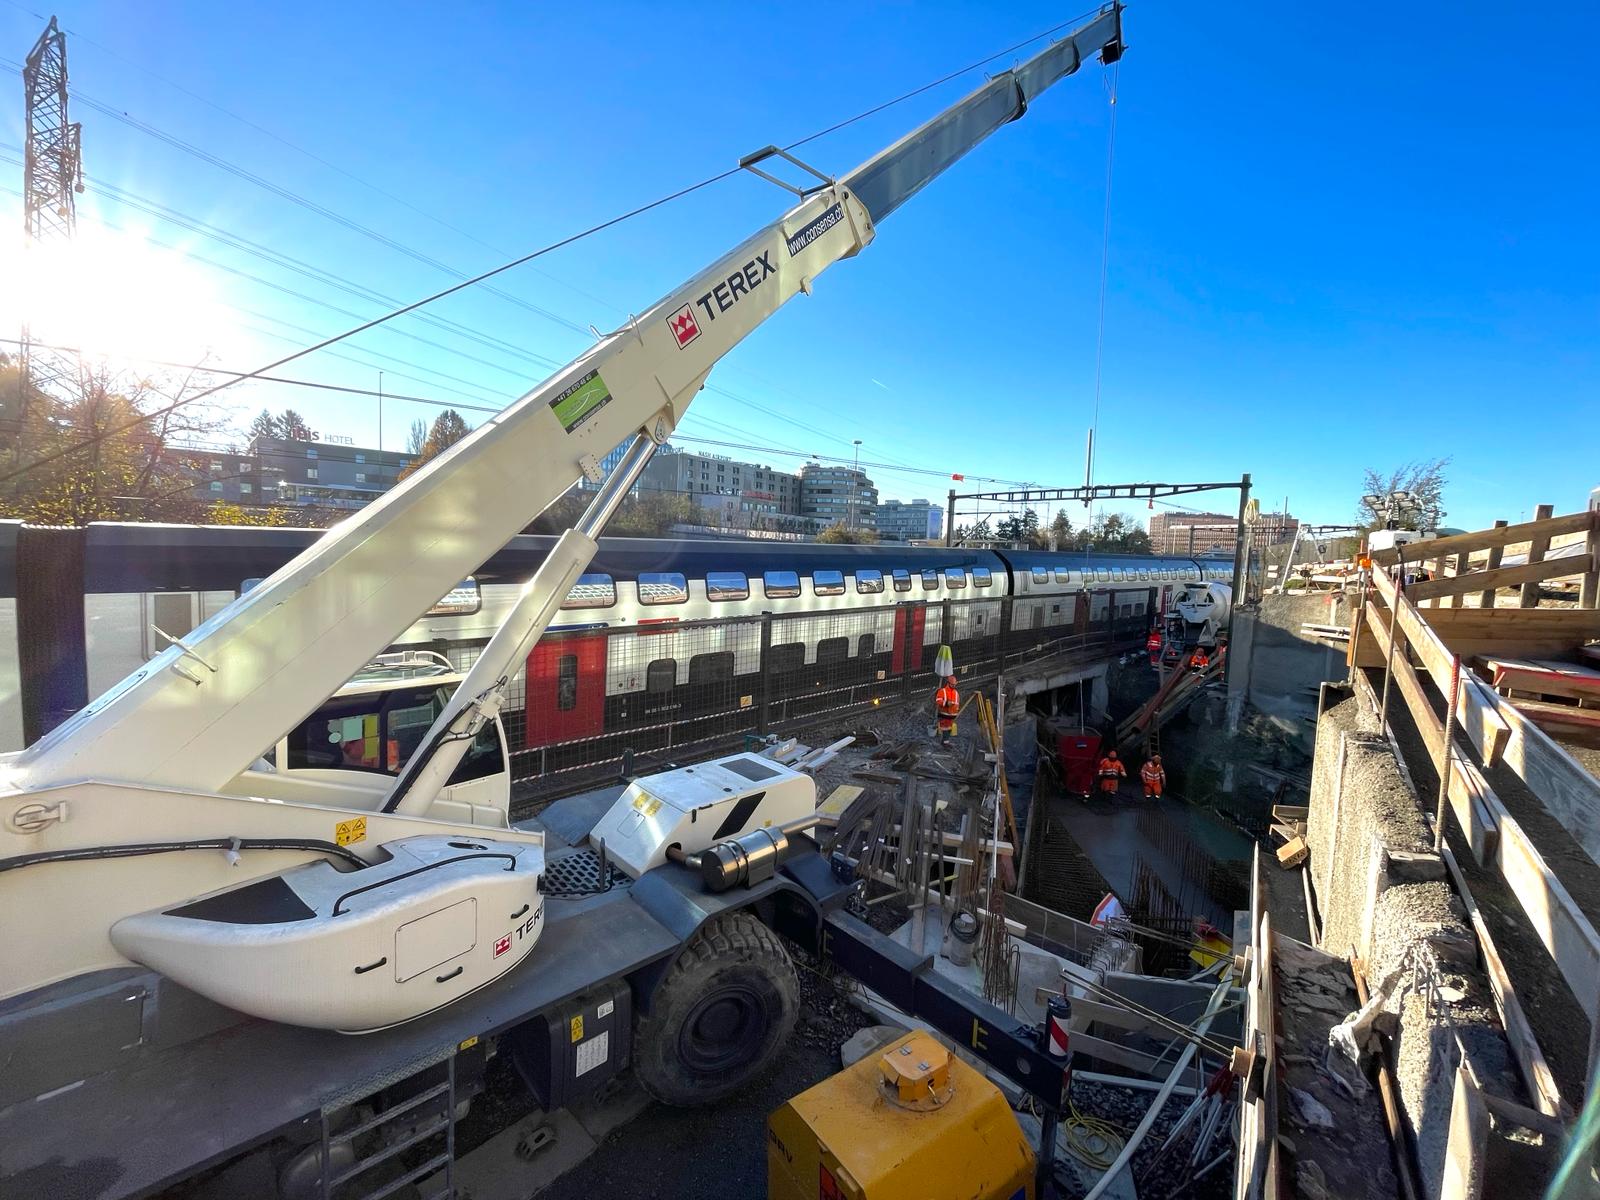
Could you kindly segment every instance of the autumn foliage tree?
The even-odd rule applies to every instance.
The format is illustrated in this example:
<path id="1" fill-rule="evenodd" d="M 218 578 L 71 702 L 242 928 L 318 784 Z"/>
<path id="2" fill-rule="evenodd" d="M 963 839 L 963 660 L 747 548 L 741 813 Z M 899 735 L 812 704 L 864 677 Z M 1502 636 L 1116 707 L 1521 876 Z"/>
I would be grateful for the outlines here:
<path id="1" fill-rule="evenodd" d="M 46 393 L 30 386 L 15 360 L 0 358 L 0 477 L 0 514 L 38 524 L 81 526 L 95 520 L 203 520 L 206 502 L 194 499 L 193 488 L 207 454 L 184 449 L 196 439 L 215 435 L 224 423 L 216 410 L 187 398 L 207 382 L 198 371 L 161 378 L 118 373 L 86 362 L 78 378 L 57 392 Z"/>
<path id="2" fill-rule="evenodd" d="M 397 482 L 403 481 L 426 464 L 466 437 L 470 430 L 465 420 L 454 409 L 446 409 L 434 421 L 415 459 L 397 476 Z"/>

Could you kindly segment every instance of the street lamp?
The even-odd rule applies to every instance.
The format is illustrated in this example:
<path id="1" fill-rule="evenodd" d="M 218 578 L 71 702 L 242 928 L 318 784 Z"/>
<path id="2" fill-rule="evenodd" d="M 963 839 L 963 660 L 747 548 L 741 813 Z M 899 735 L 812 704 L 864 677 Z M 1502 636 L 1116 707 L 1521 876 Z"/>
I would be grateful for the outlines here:
<path id="1" fill-rule="evenodd" d="M 849 509 L 850 519 L 849 523 L 852 530 L 858 527 L 858 519 L 856 505 L 857 492 L 859 476 L 859 458 L 862 439 L 854 439 L 854 463 L 853 472 L 850 482 L 850 498 Z"/>

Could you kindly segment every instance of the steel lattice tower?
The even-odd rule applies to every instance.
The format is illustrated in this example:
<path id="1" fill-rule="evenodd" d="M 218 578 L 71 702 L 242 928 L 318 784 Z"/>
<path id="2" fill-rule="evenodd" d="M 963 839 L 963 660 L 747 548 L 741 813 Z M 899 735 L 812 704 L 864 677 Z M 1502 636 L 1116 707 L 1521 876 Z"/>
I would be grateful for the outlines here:
<path id="1" fill-rule="evenodd" d="M 65 36 L 53 15 L 26 59 L 23 74 L 25 97 L 26 140 L 24 178 L 24 210 L 25 250 L 31 254 L 39 246 L 72 239 L 76 227 L 75 194 L 82 191 L 79 124 L 68 121 L 68 83 Z M 75 357 L 43 348 L 32 343 L 25 305 L 21 341 L 22 386 L 18 409 L 26 408 L 29 382 L 38 391 L 51 393 L 66 380 L 78 380 L 79 364 Z M 25 413 L 18 411 L 19 427 Z"/>

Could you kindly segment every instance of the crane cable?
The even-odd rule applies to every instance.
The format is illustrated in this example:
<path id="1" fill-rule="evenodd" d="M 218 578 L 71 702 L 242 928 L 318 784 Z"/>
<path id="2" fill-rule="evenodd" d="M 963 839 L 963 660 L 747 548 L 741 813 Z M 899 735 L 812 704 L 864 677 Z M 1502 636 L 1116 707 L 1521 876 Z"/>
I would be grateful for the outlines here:
<path id="1" fill-rule="evenodd" d="M 1111 223 L 1118 89 L 1120 70 L 1120 60 L 1112 69 L 1107 83 L 1109 114 L 1105 191 L 1102 230 L 1102 253 L 1099 286 L 1093 412 L 1086 485 L 1093 485 L 1095 462 L 1099 452 L 1098 422 L 1102 395 L 1103 356 L 1109 261 L 1109 242 Z"/>

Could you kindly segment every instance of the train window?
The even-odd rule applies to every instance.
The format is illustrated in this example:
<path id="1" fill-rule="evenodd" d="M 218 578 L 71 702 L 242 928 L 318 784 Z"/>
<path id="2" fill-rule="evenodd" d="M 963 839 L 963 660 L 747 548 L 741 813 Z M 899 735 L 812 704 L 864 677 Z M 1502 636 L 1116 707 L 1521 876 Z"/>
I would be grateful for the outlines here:
<path id="1" fill-rule="evenodd" d="M 921 578 L 923 590 L 927 591 L 938 590 L 940 579 L 939 572 L 935 570 L 926 570 L 921 572 Z"/>
<path id="2" fill-rule="evenodd" d="M 884 592 L 884 582 L 882 572 L 874 569 L 858 568 L 854 574 L 856 591 L 861 594 L 875 594 Z"/>
<path id="3" fill-rule="evenodd" d="M 563 655 L 558 658 L 557 669 L 557 685 L 556 689 L 557 709 L 564 712 L 573 710 L 577 704 L 578 672 L 578 660 L 576 655 Z"/>
<path id="4" fill-rule="evenodd" d="M 1142 580 L 1149 580 L 1151 577 L 1151 571 L 1147 568 L 1140 568 L 1138 571 L 1139 578 Z"/>
<path id="5" fill-rule="evenodd" d="M 749 598 L 749 586 L 747 576 L 741 572 L 708 572 L 706 579 L 707 596 L 710 601 L 741 601 Z"/>
<path id="6" fill-rule="evenodd" d="M 640 572 L 637 582 L 640 605 L 650 606 L 678 604 L 688 601 L 688 591 L 685 577 L 682 573 L 664 572 Z"/>
<path id="7" fill-rule="evenodd" d="M 651 661 L 647 666 L 645 690 L 649 693 L 656 694 L 670 693 L 676 685 L 677 669 L 675 659 L 659 659 Z"/>
<path id="8" fill-rule="evenodd" d="M 862 635 L 858 638 L 858 656 L 861 660 L 865 661 L 874 657 L 876 653 L 876 636 L 870 633 Z"/>
<path id="9" fill-rule="evenodd" d="M 735 660 L 733 652 L 728 651 L 706 653 L 692 656 L 689 663 L 689 686 L 704 686 L 731 682 L 734 677 Z"/>
<path id="10" fill-rule="evenodd" d="M 1032 576 L 1032 580 L 1034 584 L 1048 584 L 1051 580 L 1051 574 L 1049 568 L 1034 567 L 1031 572 Z"/>
<path id="11" fill-rule="evenodd" d="M 841 595 L 845 593 L 845 587 L 843 573 L 837 570 L 815 570 L 812 577 L 814 593 L 818 596 L 830 596 Z"/>
<path id="12" fill-rule="evenodd" d="M 798 671 L 804 667 L 805 647 L 803 643 L 793 642 L 771 646 L 768 656 L 768 673 L 777 674 Z"/>
<path id="13" fill-rule="evenodd" d="M 896 592 L 903 592 L 910 591 L 912 585 L 909 571 L 905 569 L 892 569 L 892 576 L 893 587 Z"/>
<path id="14" fill-rule="evenodd" d="M 960 568 L 950 568 L 945 571 L 946 586 L 951 589 L 964 589 L 967 585 L 967 576 L 965 570 Z"/>
<path id="15" fill-rule="evenodd" d="M 848 660 L 849 654 L 849 639 L 843 636 L 818 640 L 815 663 L 820 666 L 842 663 Z"/>
<path id="16" fill-rule="evenodd" d="M 1109 581 L 1110 577 L 1110 569 L 1103 567 L 1097 569 L 1096 574 L 1099 581 L 1104 582 Z"/>
<path id="17" fill-rule="evenodd" d="M 1055 581 L 1059 584 L 1068 584 L 1070 581 L 1070 573 L 1066 568 L 1055 568 Z"/>
<path id="18" fill-rule="evenodd" d="M 800 596 L 800 586 L 798 574 L 792 571 L 766 571 L 763 576 L 763 585 L 765 597 L 771 599 L 793 598 Z"/>
<path id="19" fill-rule="evenodd" d="M 992 574 L 990 568 L 974 567 L 972 573 L 974 587 L 985 588 L 992 586 Z"/>
<path id="20" fill-rule="evenodd" d="M 607 573 L 587 573 L 580 576 L 562 603 L 561 609 L 588 609 L 612 607 L 616 602 L 616 588 L 613 578 Z"/>

